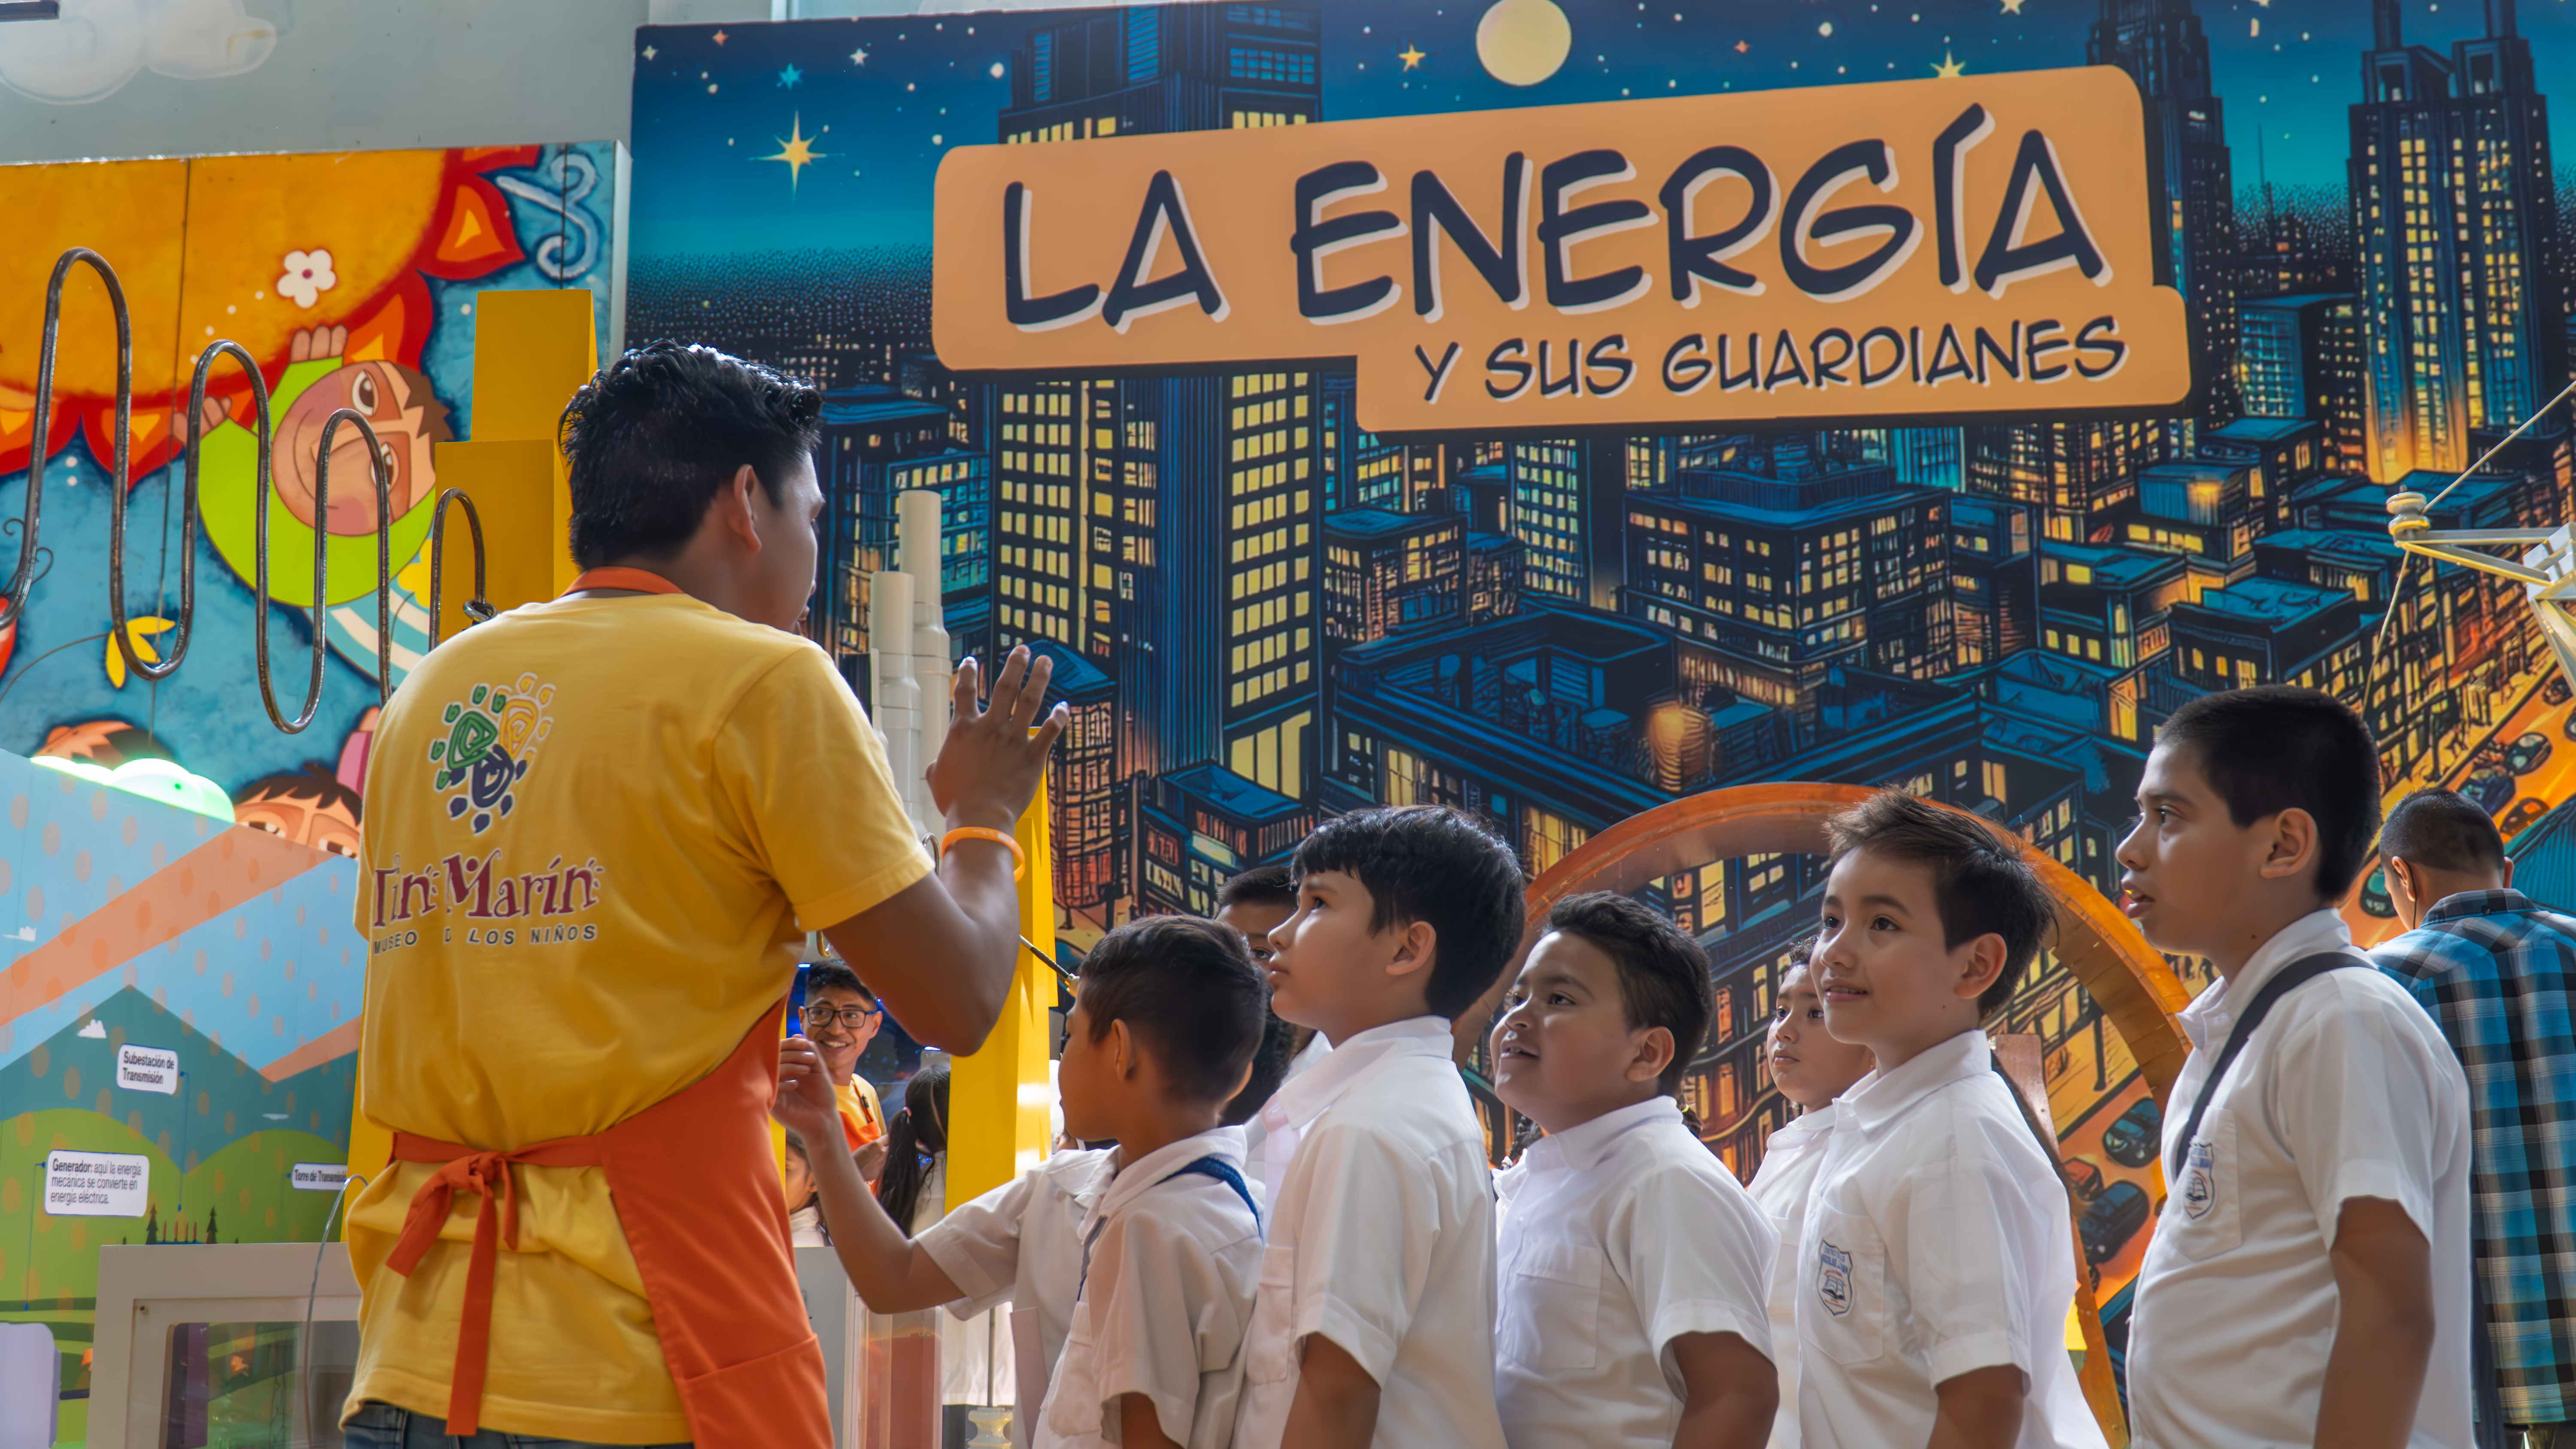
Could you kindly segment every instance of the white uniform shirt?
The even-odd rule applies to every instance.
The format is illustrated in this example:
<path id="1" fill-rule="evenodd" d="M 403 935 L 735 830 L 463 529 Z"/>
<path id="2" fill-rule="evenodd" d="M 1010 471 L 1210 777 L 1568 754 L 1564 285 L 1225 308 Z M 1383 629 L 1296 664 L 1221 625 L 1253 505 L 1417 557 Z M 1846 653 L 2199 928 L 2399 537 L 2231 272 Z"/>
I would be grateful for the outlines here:
<path id="1" fill-rule="evenodd" d="M 2430 1244 L 2436 1338 L 2409 1445 L 2463 1449 L 2471 1442 L 2469 1111 L 2466 1078 L 2433 1019 L 2399 986 L 2369 966 L 2332 972 L 2279 999 L 2220 1083 L 2148 1246 L 2135 1294 L 2128 1380 L 2137 1445 L 2307 1446 L 2312 1442 L 2339 1308 L 2329 1249 L 2346 1200 L 2364 1196 L 2398 1202 Z M 2187 1115 L 2241 1008 L 2282 968 L 2308 955 L 2351 948 L 2341 916 L 2324 909 L 2295 922 L 2263 945 L 2234 977 L 2210 984 L 2178 1018 L 2194 1046 L 2167 1101 L 2162 1161 L 2172 1162 Z"/>
<path id="2" fill-rule="evenodd" d="M 1505 1437 L 1512 1449 L 1669 1449 L 1682 1413 L 1684 1386 L 1669 1347 L 1682 1334 L 1733 1333 L 1769 1357 L 1773 1348 L 1764 1302 L 1776 1240 L 1770 1221 L 1718 1158 L 1690 1133 L 1673 1098 L 1659 1097 L 1542 1138 L 1497 1181 L 1499 1230 L 1496 1388 Z"/>
<path id="3" fill-rule="evenodd" d="M 1482 1127 L 1451 1057 L 1451 1023 L 1428 1015 L 1356 1033 L 1272 1100 L 1273 1209 L 1249 1346 L 1236 1449 L 1278 1449 L 1298 1383 L 1300 1342 L 1319 1333 L 1349 1354 L 1382 1388 L 1373 1444 L 1383 1449 L 1504 1449 L 1493 1386 L 1494 1238 L 1492 1187 Z"/>
<path id="4" fill-rule="evenodd" d="M 1935 1419 L 1937 1384 L 1977 1369 L 2010 1364 L 2025 1374 L 2027 1396 L 2016 1449 L 2101 1449 L 2106 1441 L 2082 1396 L 2061 1333 L 2077 1286 L 2067 1193 L 1991 1061 L 1986 1037 L 1972 1028 L 1891 1069 L 1872 1072 L 1832 1105 L 1833 1129 L 1805 1215 L 1799 1252 L 1800 1434 L 1807 1449 L 1884 1449 L 1927 1442 Z"/>
<path id="5" fill-rule="evenodd" d="M 1242 1351 L 1262 1262 L 1261 1231 L 1251 1206 L 1221 1179 L 1182 1170 L 1199 1159 L 1212 1157 L 1241 1172 L 1240 1130 L 1222 1127 L 1166 1146 L 1126 1166 L 1082 1214 L 1079 1234 L 1092 1245 L 1065 1346 L 1049 1385 L 1033 1442 L 1038 1449 L 1069 1449 L 1115 1442 L 1118 1398 L 1140 1393 L 1153 1405 L 1161 1432 L 1184 1449 L 1225 1449 L 1231 1441 L 1244 1366 Z"/>
<path id="6" fill-rule="evenodd" d="M 920 1232 L 917 1241 L 965 1296 L 948 1309 L 958 1319 L 971 1318 L 1007 1300 L 1012 1306 L 1008 1326 L 1016 1392 L 1013 1437 L 1018 1444 L 1029 1442 L 1022 1431 L 1035 1424 L 1050 1378 L 1068 1337 L 1082 1269 L 1081 1221 L 1116 1176 L 1113 1151 L 1060 1152 L 943 1217 Z"/>
<path id="7" fill-rule="evenodd" d="M 1829 1107 L 1793 1118 L 1767 1139 L 1761 1164 L 1748 1191 L 1768 1216 L 1781 1246 L 1775 1256 L 1766 1306 L 1775 1346 L 1772 1356 L 1780 1377 L 1779 1405 L 1769 1449 L 1798 1449 L 1798 1342 L 1794 1308 L 1801 1260 L 1798 1251 L 1806 1205 L 1831 1136 L 1834 1114 Z"/>
<path id="8" fill-rule="evenodd" d="M 1271 1175 L 1268 1149 L 1270 1128 L 1269 1121 L 1270 1103 L 1244 1124 L 1246 1173 L 1258 1196 L 1266 1196 Z M 1307 1073 L 1331 1052 L 1331 1044 L 1319 1031 L 1290 1060 L 1281 1079 L 1279 1091 Z M 1285 1154 L 1278 1165 L 1285 1168 Z M 1277 1100 L 1275 1090 L 1271 1102 Z"/>

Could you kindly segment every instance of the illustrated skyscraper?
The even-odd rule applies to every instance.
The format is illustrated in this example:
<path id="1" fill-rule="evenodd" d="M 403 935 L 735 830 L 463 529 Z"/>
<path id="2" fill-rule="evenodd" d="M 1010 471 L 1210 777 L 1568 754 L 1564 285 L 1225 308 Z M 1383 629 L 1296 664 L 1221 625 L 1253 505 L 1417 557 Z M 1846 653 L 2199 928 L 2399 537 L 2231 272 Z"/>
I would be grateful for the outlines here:
<path id="1" fill-rule="evenodd" d="M 2088 38 L 2087 59 L 2094 64 L 2119 66 L 2134 79 L 2144 99 L 2157 206 L 2152 214 L 2158 242 L 2157 281 L 2178 288 L 2192 312 L 2196 342 L 2195 373 L 2207 390 L 2199 413 L 2205 426 L 2222 426 L 2240 413 L 2233 366 L 2237 338 L 2233 177 L 2221 100 L 2213 90 L 2209 44 L 2189 0 L 2106 0 Z"/>
<path id="2" fill-rule="evenodd" d="M 1091 661 L 1114 685 L 1118 739 L 1110 789 L 1205 762 L 1293 800 L 1311 791 L 1323 621 L 1313 616 L 1323 492 L 1317 374 L 1277 369 L 1174 377 L 1014 380 L 997 385 L 993 521 L 996 646 L 1044 638 Z M 1086 16 L 1030 31 L 1014 56 L 1011 105 L 997 119 L 1006 144 L 1306 123 L 1320 115 L 1320 18 L 1311 7 L 1232 6 L 1141 7 Z M 1060 817 L 1090 831 L 1113 815 L 1059 799 Z M 1041 226 L 1049 198 L 1040 173 L 1031 176 Z"/>
<path id="3" fill-rule="evenodd" d="M 2473 461 L 2472 429 L 2510 429 L 2555 393 L 2565 371 L 2565 344 L 2546 102 L 2537 89 L 2529 45 L 2516 31 L 2514 0 L 2486 0 L 2484 35 L 2455 43 L 2447 61 L 2427 47 L 2406 45 L 2395 0 L 2373 0 L 2374 43 L 2363 59 L 2364 100 L 2350 108 L 2350 183 L 2354 211 L 2365 362 L 2366 467 L 2377 481 L 2392 482 L 2414 469 L 2455 470 Z"/>

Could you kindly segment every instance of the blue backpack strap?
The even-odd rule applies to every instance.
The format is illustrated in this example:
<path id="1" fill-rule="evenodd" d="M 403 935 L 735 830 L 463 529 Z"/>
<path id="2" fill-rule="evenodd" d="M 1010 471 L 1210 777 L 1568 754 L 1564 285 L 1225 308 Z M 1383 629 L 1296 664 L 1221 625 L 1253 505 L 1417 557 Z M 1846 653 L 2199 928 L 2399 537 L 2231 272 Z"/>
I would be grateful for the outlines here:
<path id="1" fill-rule="evenodd" d="M 1252 1214 L 1257 1230 L 1262 1226 L 1260 1210 L 1244 1179 L 1236 1168 L 1221 1157 L 1210 1155 L 1195 1160 L 1181 1167 L 1157 1184 L 1166 1183 L 1186 1175 L 1198 1175 L 1216 1180 L 1230 1188 Z"/>

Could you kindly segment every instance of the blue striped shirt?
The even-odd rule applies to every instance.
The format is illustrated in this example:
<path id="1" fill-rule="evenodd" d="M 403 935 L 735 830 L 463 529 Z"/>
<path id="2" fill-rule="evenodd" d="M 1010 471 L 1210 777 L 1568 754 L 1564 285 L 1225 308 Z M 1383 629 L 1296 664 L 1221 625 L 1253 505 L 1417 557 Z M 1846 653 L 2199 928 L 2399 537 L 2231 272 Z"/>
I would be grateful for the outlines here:
<path id="1" fill-rule="evenodd" d="M 2576 919 L 2539 907 L 2515 890 L 2461 892 L 2442 899 L 2427 912 L 2421 926 L 2373 949 L 2370 956 L 2428 1009 L 2459 1057 L 2471 1087 L 2473 1136 L 2472 1196 L 2474 1250 L 2506 1423 L 2556 1424 L 2576 1417 L 2576 1018 L 2571 1017 L 2570 982 L 2576 979 Z"/>

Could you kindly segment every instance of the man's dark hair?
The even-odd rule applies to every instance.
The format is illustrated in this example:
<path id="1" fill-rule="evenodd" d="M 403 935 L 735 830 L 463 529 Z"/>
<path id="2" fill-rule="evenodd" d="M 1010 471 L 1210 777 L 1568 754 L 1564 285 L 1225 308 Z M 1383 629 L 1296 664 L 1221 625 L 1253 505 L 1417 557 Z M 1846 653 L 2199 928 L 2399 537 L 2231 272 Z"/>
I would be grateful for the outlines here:
<path id="1" fill-rule="evenodd" d="M 826 960 L 812 963 L 806 971 L 806 999 L 811 1002 L 822 989 L 836 989 L 849 991 L 858 995 L 871 1007 L 880 1006 L 879 999 L 846 963 Z"/>
<path id="2" fill-rule="evenodd" d="M 2225 801 L 2233 824 L 2241 829 L 2294 807 L 2306 810 L 2318 826 L 2316 892 L 2323 903 L 2339 900 L 2359 875 L 2380 827 L 2381 782 L 2375 741 L 2365 723 L 2343 702 L 2321 691 L 2289 686 L 2265 686 L 2196 696 L 2181 707 L 2157 733 L 2156 744 L 2188 753 L 2213 790 Z"/>
<path id="3" fill-rule="evenodd" d="M 1505 969 L 1519 945 L 1525 922 L 1524 881 L 1518 860 L 1508 846 L 1467 815 L 1438 805 L 1362 810 L 1328 820 L 1299 846 L 1292 865 L 1299 880 L 1328 871 L 1352 875 L 1369 893 L 1373 901 L 1372 934 L 1422 921 L 1435 931 L 1434 959 L 1426 989 L 1428 1011 L 1453 1020 L 1474 1005 Z"/>
<path id="4" fill-rule="evenodd" d="M 1287 865 L 1266 865 L 1246 870 L 1226 880 L 1216 896 L 1219 910 L 1238 905 L 1272 906 L 1293 910 L 1298 900 L 1294 875 Z"/>
<path id="5" fill-rule="evenodd" d="M 1220 1103 L 1231 1097 L 1261 1044 L 1268 1013 L 1268 991 L 1264 974 L 1255 968 L 1239 933 L 1216 922 L 1188 916 L 1152 916 L 1110 932 L 1083 958 L 1079 1000 L 1093 1042 L 1105 1037 L 1112 1021 L 1122 1021 L 1190 1101 Z"/>
<path id="6" fill-rule="evenodd" d="M 821 395 L 812 385 L 707 347 L 657 341 L 629 351 L 580 387 L 562 414 L 558 439 L 569 460 L 570 544 L 575 562 L 588 569 L 631 555 L 662 556 L 675 551 L 695 533 L 718 490 L 747 463 L 774 505 L 785 477 L 818 443 Z"/>
<path id="7" fill-rule="evenodd" d="M 1250 1121 L 1283 1084 L 1294 1055 L 1296 1027 L 1270 1012 L 1266 1019 L 1260 1044 L 1253 1059 L 1251 1072 L 1242 1089 L 1227 1102 L 1220 1115 L 1221 1126 L 1240 1126 Z"/>
<path id="8" fill-rule="evenodd" d="M 2500 830 L 2486 811 L 2451 790 L 2426 787 L 2409 795 L 2389 812 L 2379 834 L 2378 853 L 2382 860 L 2402 858 L 2411 864 L 2448 873 L 2500 872 L 2506 857 Z"/>
<path id="9" fill-rule="evenodd" d="M 1990 1017 L 2009 1002 L 2055 918 L 2055 902 L 2021 854 L 1973 817 L 1890 788 L 1828 818 L 1825 826 L 1834 863 L 1862 849 L 1886 859 L 1923 866 L 1930 871 L 1946 950 L 1990 933 L 2002 937 L 2006 950 L 2003 970 L 1978 999 L 1980 1019 Z"/>
<path id="10" fill-rule="evenodd" d="M 1658 1080 L 1659 1090 L 1667 1095 L 1677 1091 L 1684 1072 L 1705 1043 L 1713 1012 L 1713 987 L 1705 950 L 1671 921 L 1633 899 L 1609 891 L 1572 895 L 1554 904 L 1547 918 L 1547 930 L 1581 938 L 1607 954 L 1616 966 L 1624 1014 L 1631 1030 L 1665 1028 L 1675 1044 L 1673 1059 Z"/>

